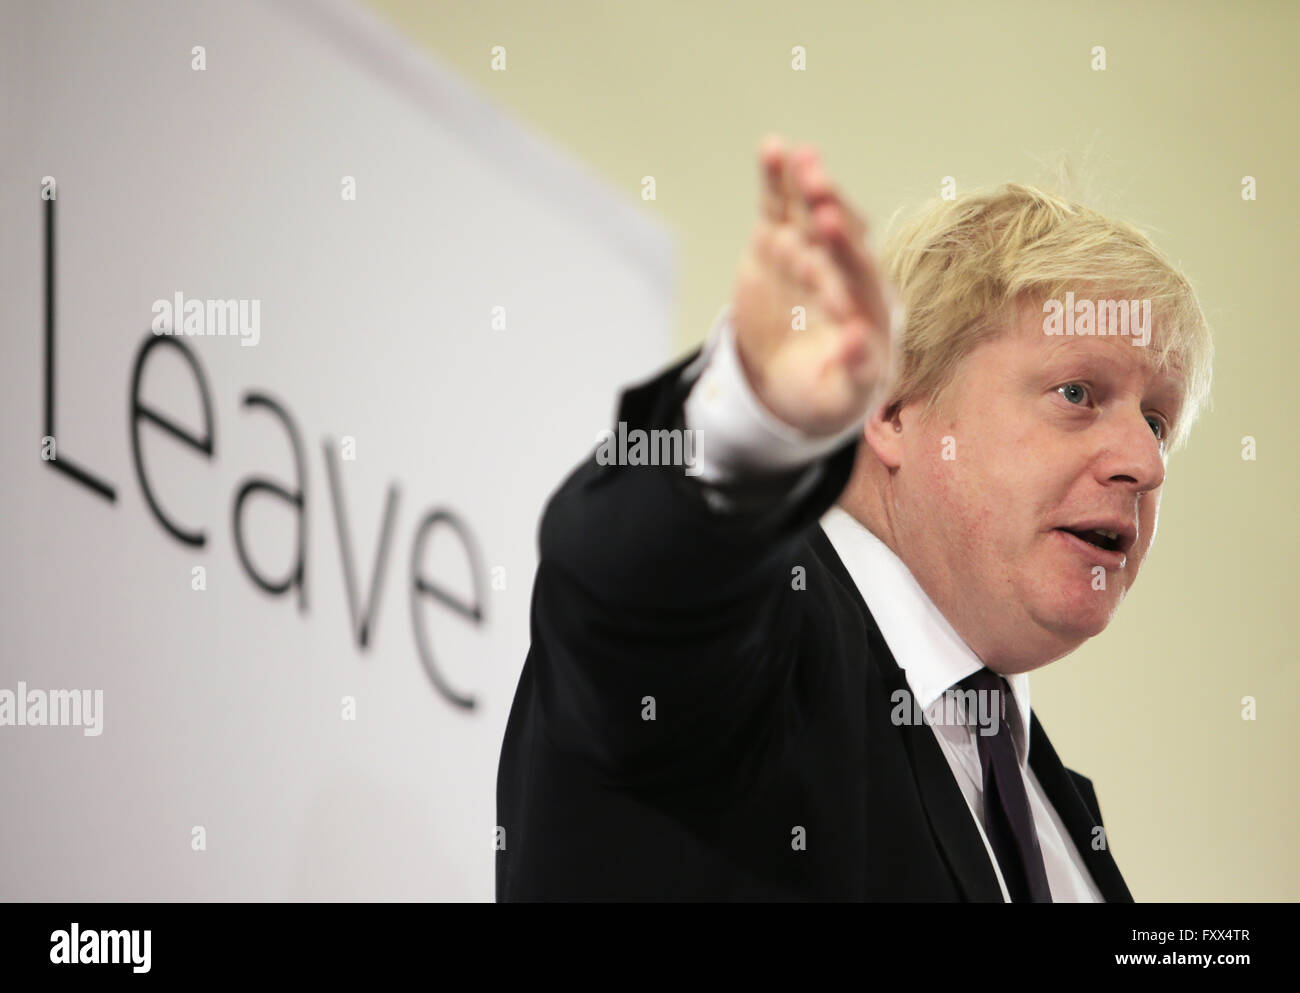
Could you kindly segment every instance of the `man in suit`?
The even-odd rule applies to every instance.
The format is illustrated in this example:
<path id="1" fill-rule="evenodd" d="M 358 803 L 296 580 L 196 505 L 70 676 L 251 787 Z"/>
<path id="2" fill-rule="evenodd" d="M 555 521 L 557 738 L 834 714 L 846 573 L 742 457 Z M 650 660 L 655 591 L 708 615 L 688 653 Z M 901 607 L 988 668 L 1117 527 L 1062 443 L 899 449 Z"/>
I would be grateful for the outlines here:
<path id="1" fill-rule="evenodd" d="M 497 900 L 1131 901 L 1111 852 L 1091 782 L 1063 766 L 1030 706 L 1027 672 L 1062 657 L 1104 628 L 1135 578 L 1153 537 L 1167 456 L 1185 436 L 1208 391 L 1210 346 L 1204 319 L 1188 282 L 1132 227 L 1020 185 L 940 204 L 899 231 L 877 262 L 860 215 L 829 180 L 814 149 L 766 140 L 760 150 L 762 208 L 728 305 L 704 348 L 621 398 L 614 433 L 566 479 L 544 509 L 532 610 L 532 639 L 505 735 L 498 776 Z M 671 458 L 625 446 L 628 438 L 663 444 Z"/>

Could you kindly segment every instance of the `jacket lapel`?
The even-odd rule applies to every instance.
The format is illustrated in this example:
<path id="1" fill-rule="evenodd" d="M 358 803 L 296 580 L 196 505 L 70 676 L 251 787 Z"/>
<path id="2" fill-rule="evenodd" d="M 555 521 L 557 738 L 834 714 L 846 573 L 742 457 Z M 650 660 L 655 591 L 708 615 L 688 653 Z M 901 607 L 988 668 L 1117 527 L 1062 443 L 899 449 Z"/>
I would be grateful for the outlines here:
<path id="1" fill-rule="evenodd" d="M 987 851 L 974 824 L 971 813 L 931 728 L 925 723 L 900 726 L 912 772 L 930 824 L 945 861 L 968 902 L 1003 902 L 1002 892 Z M 859 591 L 822 528 L 818 525 L 811 534 L 810 539 L 816 553 L 850 593 L 860 608 L 867 627 L 870 656 L 885 687 L 883 700 L 887 709 L 878 719 L 888 721 L 895 692 L 904 691 L 906 701 L 911 699 L 910 688 Z"/>
<path id="2" fill-rule="evenodd" d="M 1101 824 L 1100 811 L 1090 809 L 1069 771 L 1062 764 L 1036 715 L 1031 714 L 1031 726 L 1029 751 L 1030 765 L 1061 819 L 1099 890 L 1107 902 L 1132 903 L 1133 899 L 1107 846 L 1100 849 L 1094 848 L 1094 832 Z"/>
<path id="3" fill-rule="evenodd" d="M 932 829 L 952 874 L 956 878 L 966 900 L 972 902 L 1004 902 L 1001 889 L 987 851 L 973 821 L 971 812 L 931 728 L 924 723 L 901 727 L 911 761 L 911 768 Z M 900 675 L 895 688 L 908 691 L 905 699 L 910 699 L 910 692 L 899 668 L 881 638 L 881 648 L 885 654 L 880 656 L 882 667 L 888 665 Z"/>

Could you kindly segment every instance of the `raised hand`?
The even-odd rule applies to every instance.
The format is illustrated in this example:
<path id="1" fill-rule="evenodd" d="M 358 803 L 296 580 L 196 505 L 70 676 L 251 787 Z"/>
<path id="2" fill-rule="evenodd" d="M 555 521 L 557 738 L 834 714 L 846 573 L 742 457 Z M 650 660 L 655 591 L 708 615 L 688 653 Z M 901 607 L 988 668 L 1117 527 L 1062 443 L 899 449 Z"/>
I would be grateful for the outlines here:
<path id="1" fill-rule="evenodd" d="M 832 435 L 861 419 L 879 395 L 890 371 L 892 293 L 866 241 L 867 227 L 859 212 L 843 198 L 822 167 L 817 149 L 803 144 L 788 151 L 780 139 L 771 135 L 760 144 L 761 212 L 740 263 L 733 290 L 732 320 L 741 361 L 752 388 L 767 408 L 781 420 L 811 436 Z M 803 308 L 803 328 L 796 327 L 799 307 Z"/>

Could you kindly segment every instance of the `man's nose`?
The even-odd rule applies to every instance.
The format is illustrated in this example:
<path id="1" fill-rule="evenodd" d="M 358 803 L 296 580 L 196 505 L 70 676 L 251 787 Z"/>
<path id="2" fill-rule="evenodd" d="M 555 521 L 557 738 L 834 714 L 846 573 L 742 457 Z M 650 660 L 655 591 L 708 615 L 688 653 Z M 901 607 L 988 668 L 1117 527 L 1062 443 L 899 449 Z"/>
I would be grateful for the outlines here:
<path id="1" fill-rule="evenodd" d="M 1165 477 L 1165 463 L 1160 442 L 1147 419 L 1140 411 L 1112 415 L 1105 424 L 1103 430 L 1101 455 L 1097 462 L 1099 481 L 1105 484 L 1125 485 L 1139 493 L 1153 490 L 1162 485 Z"/>

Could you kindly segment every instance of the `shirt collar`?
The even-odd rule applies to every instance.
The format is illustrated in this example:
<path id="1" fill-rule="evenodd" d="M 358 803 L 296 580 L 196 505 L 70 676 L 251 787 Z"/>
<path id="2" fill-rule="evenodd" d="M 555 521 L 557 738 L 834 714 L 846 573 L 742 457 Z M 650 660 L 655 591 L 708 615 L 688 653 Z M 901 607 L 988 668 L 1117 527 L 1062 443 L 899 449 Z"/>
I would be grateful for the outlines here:
<path id="1" fill-rule="evenodd" d="M 902 560 L 883 541 L 836 504 L 822 518 L 821 525 L 862 596 L 922 710 L 926 711 L 951 687 L 984 666 L 926 594 Z M 1007 676 L 1017 714 L 1007 713 L 1021 766 L 1025 768 L 1028 758 L 1027 730 L 1030 712 L 1029 682 L 1027 672 Z"/>

